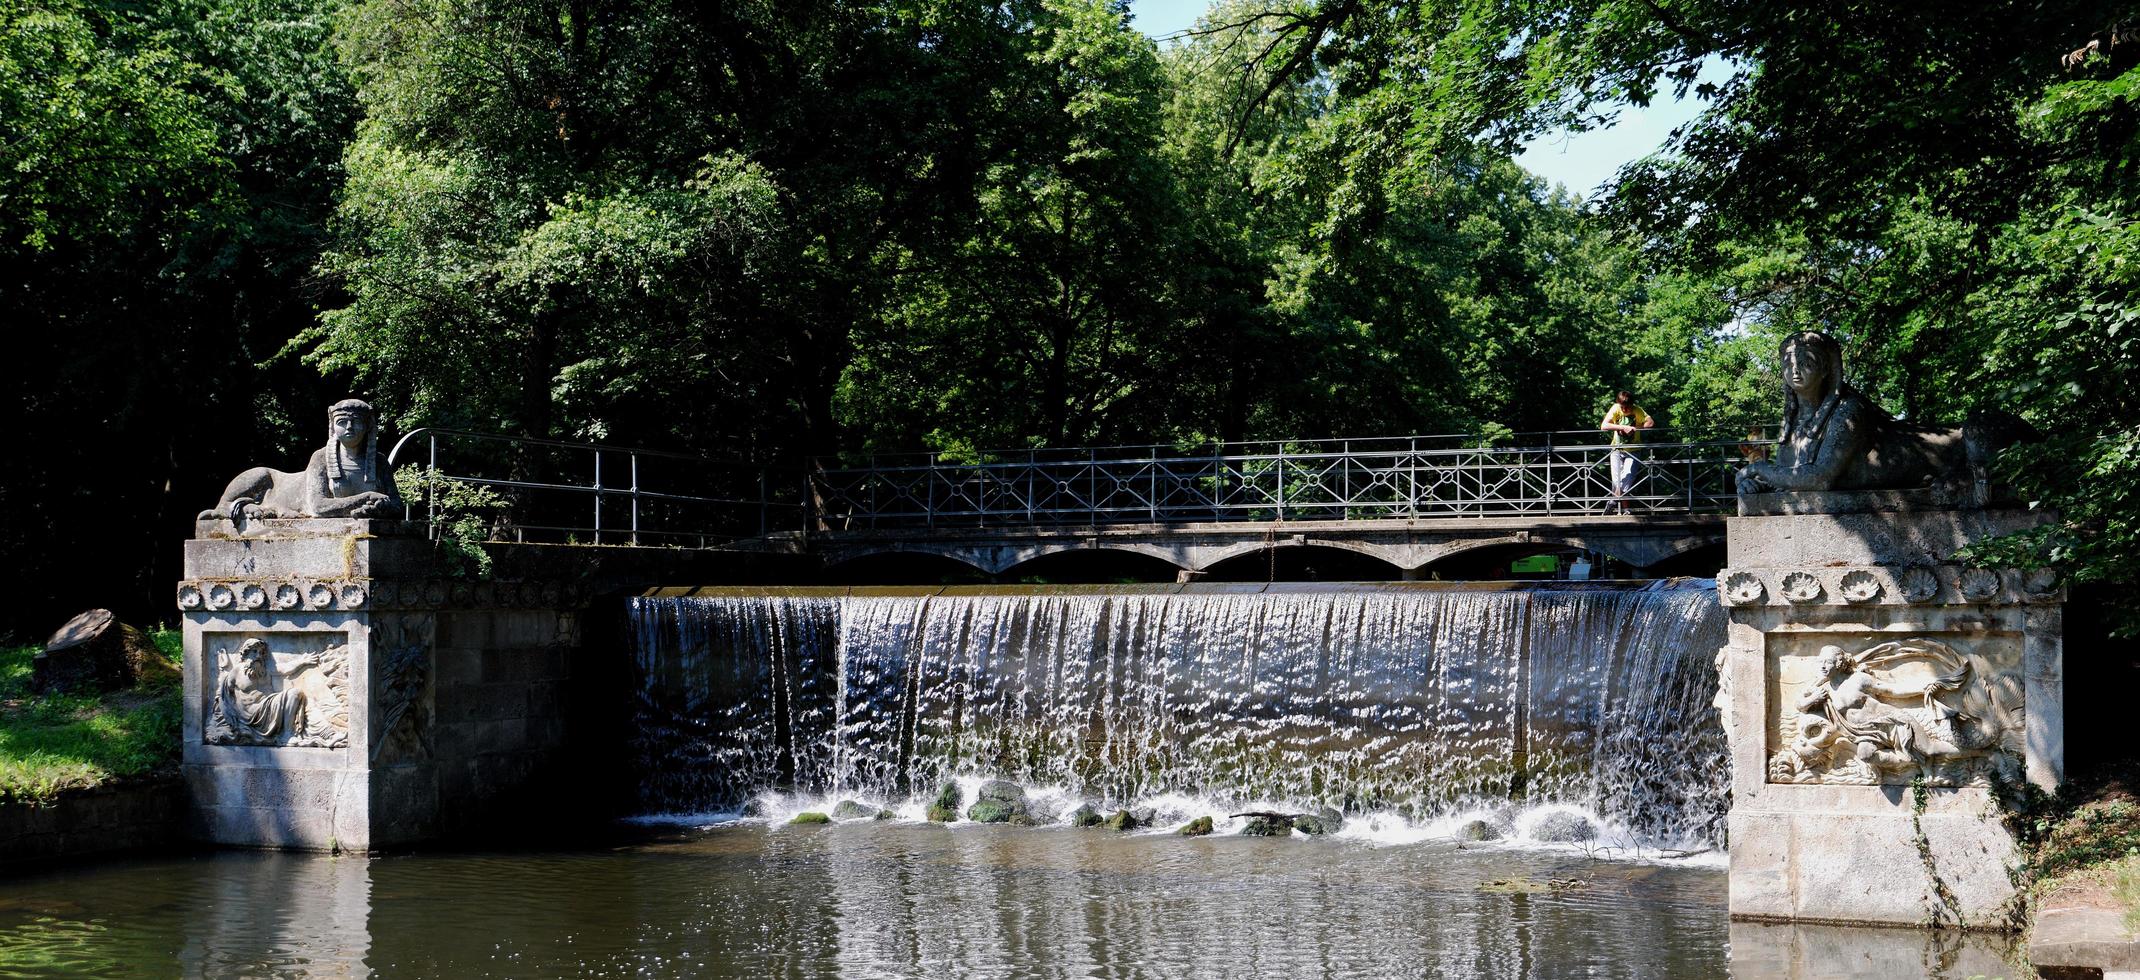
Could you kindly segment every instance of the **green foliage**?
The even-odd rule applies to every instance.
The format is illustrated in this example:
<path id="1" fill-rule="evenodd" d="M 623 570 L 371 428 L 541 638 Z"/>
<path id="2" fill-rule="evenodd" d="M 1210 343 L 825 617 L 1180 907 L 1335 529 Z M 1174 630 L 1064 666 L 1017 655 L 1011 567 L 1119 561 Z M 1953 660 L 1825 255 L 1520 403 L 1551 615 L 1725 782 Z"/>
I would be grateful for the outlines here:
<path id="1" fill-rule="evenodd" d="M 398 491 L 404 501 L 431 523 L 438 555 L 451 577 L 481 581 L 489 578 L 494 562 L 485 543 L 495 539 L 498 526 L 509 510 L 511 501 L 491 487 L 453 479 L 424 466 L 412 465 L 397 469 L 394 475 Z"/>
<path id="2" fill-rule="evenodd" d="M 153 673 L 137 687 L 100 696 L 31 694 L 28 687 L 31 661 L 41 646 L 0 648 L 0 806 L 43 803 L 67 791 L 98 786 L 115 779 L 175 768 L 179 758 L 181 706 L 175 671 Z M 155 647 L 176 662 L 181 639 L 177 630 L 163 630 L 150 634 Z"/>
<path id="3" fill-rule="evenodd" d="M 2061 819 L 2051 823 L 2034 850 L 2030 865 L 2038 880 L 2047 881 L 2060 875 L 2097 865 L 2140 855 L 2140 806 L 2128 798 L 2112 798 L 2088 802 Z"/>

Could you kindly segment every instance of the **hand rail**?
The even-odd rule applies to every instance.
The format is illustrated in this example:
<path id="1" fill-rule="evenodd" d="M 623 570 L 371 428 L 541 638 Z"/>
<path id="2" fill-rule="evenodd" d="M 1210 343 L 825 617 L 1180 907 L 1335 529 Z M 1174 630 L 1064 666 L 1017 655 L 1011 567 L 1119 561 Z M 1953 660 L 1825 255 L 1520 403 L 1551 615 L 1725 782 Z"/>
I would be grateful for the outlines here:
<path id="1" fill-rule="evenodd" d="M 773 500 L 772 469 L 743 462 L 669 451 L 488 433 L 442 427 L 420 427 L 400 437 L 386 456 L 388 469 L 417 462 L 423 474 L 422 499 L 408 501 L 412 509 L 420 504 L 435 536 L 453 515 L 443 513 L 438 494 L 442 482 L 505 490 L 509 511 L 486 522 L 487 537 L 497 541 L 574 543 L 706 548 L 775 531 L 774 512 L 792 509 L 807 515 L 808 500 Z M 504 473 L 479 471 L 486 464 L 501 465 L 501 459 L 475 460 L 465 451 L 454 459 L 454 451 L 474 444 L 502 450 Z M 588 458 L 560 468 L 537 467 L 529 450 L 568 455 L 587 454 Z M 575 497 L 591 502 L 590 523 L 579 523 L 571 517 Z M 755 489 L 751 495 L 702 492 L 706 486 Z M 808 521 L 799 518 L 781 528 L 808 532 Z M 666 471 L 669 479 L 663 482 L 650 471 Z M 626 482 L 618 486 L 619 463 Z M 588 482 L 578 482 L 573 474 L 585 474 Z M 604 460 L 610 461 L 606 483 Z"/>

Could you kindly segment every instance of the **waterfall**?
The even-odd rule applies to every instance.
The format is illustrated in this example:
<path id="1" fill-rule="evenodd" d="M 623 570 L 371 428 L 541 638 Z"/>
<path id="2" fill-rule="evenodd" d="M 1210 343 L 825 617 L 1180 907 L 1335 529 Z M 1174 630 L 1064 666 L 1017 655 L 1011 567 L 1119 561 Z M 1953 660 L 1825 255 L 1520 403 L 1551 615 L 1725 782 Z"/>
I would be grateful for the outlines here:
<path id="1" fill-rule="evenodd" d="M 770 787 L 887 801 L 928 794 L 947 777 L 995 776 L 1120 806 L 1173 793 L 1204 797 L 1223 805 L 1262 801 L 1422 820 L 1475 809 L 1574 804 L 1644 843 L 1702 845 L 1720 840 L 1728 775 L 1724 737 L 1711 704 L 1725 621 L 1708 582 L 1630 587 L 1329 586 L 881 590 L 772 590 L 630 600 L 639 686 L 634 750 L 644 810 L 722 811 Z"/>

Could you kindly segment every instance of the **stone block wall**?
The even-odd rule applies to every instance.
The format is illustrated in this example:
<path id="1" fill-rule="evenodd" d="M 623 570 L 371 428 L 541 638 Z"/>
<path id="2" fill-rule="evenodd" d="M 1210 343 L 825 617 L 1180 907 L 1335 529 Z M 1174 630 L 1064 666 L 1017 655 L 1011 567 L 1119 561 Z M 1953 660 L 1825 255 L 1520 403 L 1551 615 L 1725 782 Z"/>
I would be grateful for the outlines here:
<path id="1" fill-rule="evenodd" d="M 554 774 L 568 743 L 566 702 L 581 643 L 581 594 L 561 581 L 467 582 L 438 577 L 420 527 L 398 522 L 320 519 L 252 521 L 245 527 L 204 519 L 186 550 L 186 578 L 177 589 L 185 636 L 184 780 L 192 836 L 218 844 L 359 852 L 428 840 L 471 827 L 492 807 Z"/>
<path id="2" fill-rule="evenodd" d="M 0 868 L 14 864 L 166 846 L 179 837 L 186 805 L 185 787 L 167 777 L 66 794 L 49 805 L 33 806 L 18 804 L 0 806 Z"/>

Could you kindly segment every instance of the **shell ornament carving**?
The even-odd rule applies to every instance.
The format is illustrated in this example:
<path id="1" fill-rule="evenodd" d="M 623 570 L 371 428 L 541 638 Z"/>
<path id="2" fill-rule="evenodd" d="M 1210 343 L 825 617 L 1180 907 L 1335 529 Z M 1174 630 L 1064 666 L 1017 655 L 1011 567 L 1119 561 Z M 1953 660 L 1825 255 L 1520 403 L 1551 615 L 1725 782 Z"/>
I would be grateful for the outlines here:
<path id="1" fill-rule="evenodd" d="M 177 606 L 183 610 L 195 610 L 203 607 L 205 600 L 202 591 L 198 586 L 189 583 L 180 585 L 177 594 Z"/>
<path id="2" fill-rule="evenodd" d="M 318 609 L 328 608 L 332 604 L 334 596 L 332 587 L 324 583 L 315 583 L 306 590 L 306 603 L 309 608 Z"/>
<path id="3" fill-rule="evenodd" d="M 302 591 L 293 583 L 284 583 L 276 586 L 272 594 L 271 599 L 273 607 L 280 610 L 294 609 L 302 604 Z"/>
<path id="4" fill-rule="evenodd" d="M 258 609 L 266 605 L 267 595 L 264 589 L 257 584 L 248 583 L 239 588 L 237 594 L 237 605 L 243 609 Z"/>
<path id="5" fill-rule="evenodd" d="M 2023 581 L 2023 590 L 2027 597 L 2033 600 L 2046 600 L 2055 598 L 2062 584 L 2061 578 L 2055 569 L 2047 568 L 2039 568 L 2028 571 Z"/>
<path id="6" fill-rule="evenodd" d="M 2000 583 L 1998 574 L 1992 570 L 1980 568 L 1972 568 L 1963 572 L 1959 581 L 1960 591 L 1965 599 L 1976 602 L 1989 601 L 1999 592 Z"/>
<path id="7" fill-rule="evenodd" d="M 1877 600 L 1884 592 L 1884 583 L 1872 572 L 1860 569 L 1847 573 L 1841 580 L 1839 592 L 1846 601 L 1853 603 L 1865 603 Z"/>
<path id="8" fill-rule="evenodd" d="M 1928 568 L 1912 568 L 1902 573 L 1898 582 L 1901 596 L 1908 602 L 1919 603 L 1928 601 L 1936 596 L 1939 590 L 1939 582 L 1937 576 Z"/>
<path id="9" fill-rule="evenodd" d="M 363 607 L 368 595 L 364 587 L 358 584 L 349 583 L 341 586 L 339 593 L 339 601 L 341 608 L 352 609 Z"/>
<path id="10" fill-rule="evenodd" d="M 222 610 L 230 608 L 235 602 L 236 597 L 234 591 L 227 585 L 217 584 L 208 589 L 206 595 L 207 599 L 206 604 L 208 608 L 215 610 Z"/>
<path id="11" fill-rule="evenodd" d="M 1786 574 L 1781 581 L 1783 595 L 1790 601 L 1796 603 L 1808 603 L 1818 601 L 1823 593 L 1823 586 L 1819 579 L 1812 574 L 1803 571 Z"/>
<path id="12" fill-rule="evenodd" d="M 1765 593 L 1765 587 L 1760 578 L 1752 573 L 1742 571 L 1732 573 L 1726 576 L 1722 584 L 1723 596 L 1731 604 L 1746 604 L 1760 602 Z"/>

